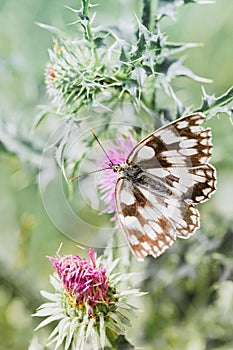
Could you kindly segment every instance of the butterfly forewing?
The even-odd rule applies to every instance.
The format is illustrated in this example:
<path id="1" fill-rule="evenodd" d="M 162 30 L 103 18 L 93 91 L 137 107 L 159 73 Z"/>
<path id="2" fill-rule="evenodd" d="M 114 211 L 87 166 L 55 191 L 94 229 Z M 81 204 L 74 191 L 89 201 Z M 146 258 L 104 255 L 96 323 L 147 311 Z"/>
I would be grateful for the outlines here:
<path id="1" fill-rule="evenodd" d="M 133 175 L 126 169 L 123 176 L 118 181 L 116 187 L 116 201 L 119 220 L 130 244 L 132 250 L 137 258 L 143 260 L 146 255 L 158 256 L 171 246 L 177 237 L 188 238 L 199 228 L 199 211 L 192 205 L 208 200 L 216 188 L 216 178 L 215 169 L 208 162 L 212 154 L 211 133 L 210 129 L 205 129 L 200 125 L 206 117 L 202 113 L 196 113 L 177 120 L 161 128 L 141 141 L 132 151 L 126 161 L 126 168 L 130 169 L 138 168 L 137 175 Z"/>
<path id="2" fill-rule="evenodd" d="M 197 166 L 206 163 L 209 159 L 212 153 L 211 133 L 211 129 L 205 129 L 200 125 L 206 117 L 202 114 L 192 114 L 194 115 L 187 116 L 177 120 L 157 130 L 139 143 L 130 154 L 127 160 L 127 164 L 136 163 L 142 168 L 147 169 L 160 167 L 165 168 L 181 166 Z"/>

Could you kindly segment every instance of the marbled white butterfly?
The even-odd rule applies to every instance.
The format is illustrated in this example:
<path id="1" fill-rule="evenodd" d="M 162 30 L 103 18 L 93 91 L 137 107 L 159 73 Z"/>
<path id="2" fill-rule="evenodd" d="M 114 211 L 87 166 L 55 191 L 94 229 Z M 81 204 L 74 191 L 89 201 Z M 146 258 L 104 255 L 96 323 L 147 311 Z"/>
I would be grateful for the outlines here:
<path id="1" fill-rule="evenodd" d="M 194 205 L 208 200 L 216 189 L 216 169 L 208 163 L 212 153 L 211 130 L 200 125 L 206 117 L 201 113 L 196 113 L 181 118 L 157 130 L 137 144 L 123 164 L 109 164 L 112 169 L 120 175 L 116 184 L 115 193 L 116 204 L 119 221 L 134 254 L 138 260 L 143 260 L 148 254 L 156 258 L 174 243 L 177 237 L 185 239 L 193 235 L 200 225 L 199 212 Z"/>

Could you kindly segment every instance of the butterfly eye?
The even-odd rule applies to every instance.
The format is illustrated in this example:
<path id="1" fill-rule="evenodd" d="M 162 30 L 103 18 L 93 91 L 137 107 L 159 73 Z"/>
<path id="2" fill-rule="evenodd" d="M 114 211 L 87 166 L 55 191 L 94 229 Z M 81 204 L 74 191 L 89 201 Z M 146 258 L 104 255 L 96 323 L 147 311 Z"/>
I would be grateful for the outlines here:
<path id="1" fill-rule="evenodd" d="M 120 166 L 119 164 L 109 164 L 109 165 L 113 170 L 115 172 L 119 172 Z"/>

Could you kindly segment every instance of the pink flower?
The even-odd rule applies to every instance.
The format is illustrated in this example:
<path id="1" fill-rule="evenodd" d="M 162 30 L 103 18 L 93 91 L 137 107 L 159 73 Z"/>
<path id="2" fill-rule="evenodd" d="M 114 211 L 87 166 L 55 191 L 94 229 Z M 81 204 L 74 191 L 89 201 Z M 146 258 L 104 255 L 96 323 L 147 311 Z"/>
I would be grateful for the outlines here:
<path id="1" fill-rule="evenodd" d="M 101 174 L 101 178 L 98 182 L 98 187 L 101 193 L 101 198 L 106 204 L 106 208 L 99 214 L 110 213 L 114 213 L 114 216 L 109 221 L 113 221 L 117 219 L 116 207 L 115 202 L 115 186 L 118 179 L 118 174 L 111 169 L 107 169 L 109 170 L 104 170 Z M 106 151 L 113 164 L 121 164 L 125 162 L 133 148 L 134 148 L 137 143 L 131 139 L 133 138 L 129 135 L 128 137 L 124 137 L 120 138 L 113 142 L 111 142 L 109 147 Z M 100 161 L 101 168 L 108 167 L 109 165 L 109 159 L 104 155 Z"/>
<path id="2" fill-rule="evenodd" d="M 78 256 L 68 255 L 61 257 L 58 252 L 57 252 L 55 257 L 50 257 L 49 259 L 56 271 L 67 293 L 75 306 L 83 305 L 89 309 L 89 314 L 93 314 L 93 309 L 96 303 L 105 303 L 109 301 L 107 293 L 109 285 L 109 281 L 106 275 L 106 269 L 103 269 L 96 267 L 95 256 L 93 249 L 89 249 L 90 262 L 86 258 L 82 258 Z"/>
<path id="3" fill-rule="evenodd" d="M 125 284 L 126 278 L 130 279 L 133 275 L 128 271 L 128 267 L 122 265 L 123 271 L 113 272 L 119 263 L 121 259 L 113 259 L 108 247 L 102 256 L 99 256 L 97 260 L 93 249 L 89 249 L 89 259 L 82 258 L 76 255 L 68 255 L 61 257 L 58 251 L 54 257 L 49 257 L 50 262 L 54 267 L 56 271 L 55 275 L 50 276 L 50 282 L 55 290 L 52 294 L 42 290 L 41 294 L 49 301 L 41 305 L 33 316 L 46 318 L 37 326 L 36 330 L 46 327 L 52 323 L 52 331 L 49 337 L 49 345 L 54 344 L 53 349 L 61 348 L 66 350 L 71 349 L 90 349 L 90 343 L 93 349 L 103 349 L 111 343 L 115 349 L 115 339 L 120 335 L 126 335 L 127 328 L 131 325 L 131 319 L 134 320 L 135 316 L 135 308 L 128 303 L 128 298 L 134 296 L 138 296 L 146 294 L 136 289 L 131 289 L 127 282 L 127 289 L 122 289 L 121 283 Z"/>

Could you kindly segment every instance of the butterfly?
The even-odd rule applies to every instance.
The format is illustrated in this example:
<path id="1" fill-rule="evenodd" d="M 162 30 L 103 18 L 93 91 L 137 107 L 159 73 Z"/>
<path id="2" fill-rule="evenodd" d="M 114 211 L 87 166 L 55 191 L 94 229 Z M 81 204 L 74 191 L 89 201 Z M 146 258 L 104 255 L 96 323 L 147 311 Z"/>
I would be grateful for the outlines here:
<path id="1" fill-rule="evenodd" d="M 116 183 L 115 192 L 115 198 L 118 217 L 120 225 L 126 235 L 131 249 L 136 258 L 143 261 L 147 255 L 151 255 L 155 258 L 159 256 L 174 243 L 177 237 L 186 239 L 193 235 L 200 226 L 200 218 L 199 211 L 194 205 L 207 201 L 216 189 L 216 169 L 208 163 L 212 154 L 211 129 L 200 126 L 205 119 L 205 115 L 201 113 L 195 113 L 176 120 L 160 128 L 145 138 L 134 147 L 123 164 L 109 164 L 113 171 L 118 173 L 119 177 Z"/>

